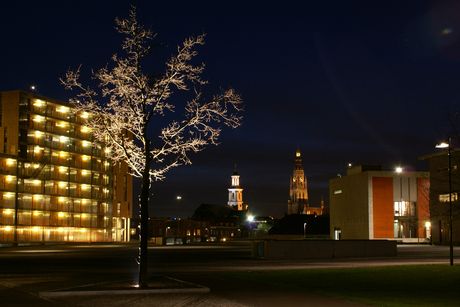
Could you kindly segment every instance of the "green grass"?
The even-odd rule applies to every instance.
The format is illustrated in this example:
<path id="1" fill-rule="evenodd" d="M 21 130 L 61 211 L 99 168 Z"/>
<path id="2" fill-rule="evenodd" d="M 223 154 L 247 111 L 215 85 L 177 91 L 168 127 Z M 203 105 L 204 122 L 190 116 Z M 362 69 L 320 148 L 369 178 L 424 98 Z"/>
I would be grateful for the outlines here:
<path id="1" fill-rule="evenodd" d="M 226 276 L 262 283 L 284 288 L 354 301 L 376 306 L 460 306 L 460 265 L 449 266 L 445 265 L 418 265 L 414 266 L 403 266 L 355 268 L 317 269 L 232 272 L 225 273 Z"/>

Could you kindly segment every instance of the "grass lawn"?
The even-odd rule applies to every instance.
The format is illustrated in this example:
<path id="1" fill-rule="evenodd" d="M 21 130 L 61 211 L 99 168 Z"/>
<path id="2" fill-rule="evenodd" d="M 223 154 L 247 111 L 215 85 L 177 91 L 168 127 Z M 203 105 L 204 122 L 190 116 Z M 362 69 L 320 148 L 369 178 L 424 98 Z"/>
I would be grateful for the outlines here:
<path id="1" fill-rule="evenodd" d="M 301 291 L 359 302 L 375 306 L 460 306 L 460 265 L 449 266 L 445 265 L 416 265 L 412 266 L 403 266 L 355 268 L 317 269 L 232 272 L 225 273 L 226 276 L 287 288 L 294 290 Z"/>

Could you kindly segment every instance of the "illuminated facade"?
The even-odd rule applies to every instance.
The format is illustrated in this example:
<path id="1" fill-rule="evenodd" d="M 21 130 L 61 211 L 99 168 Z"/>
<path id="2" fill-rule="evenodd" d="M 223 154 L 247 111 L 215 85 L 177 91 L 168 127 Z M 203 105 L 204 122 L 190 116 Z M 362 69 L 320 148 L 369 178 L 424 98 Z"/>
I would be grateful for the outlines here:
<path id="1" fill-rule="evenodd" d="M 359 165 L 348 169 L 347 175 L 329 180 L 330 198 L 330 234 L 333 239 L 395 239 L 408 242 L 413 241 L 420 242 L 429 240 L 431 234 L 430 223 L 430 216 L 428 203 L 429 183 L 429 172 L 393 171 L 381 171 L 381 165 Z"/>
<path id="2" fill-rule="evenodd" d="M 302 159 L 299 147 L 296 152 L 295 163 L 295 167 L 293 173 L 293 175 L 290 179 L 290 194 L 287 207 L 288 207 L 287 213 L 288 215 L 295 214 L 310 214 L 323 215 L 324 204 L 322 200 L 320 207 L 310 207 L 308 199 L 307 178 L 303 169 L 302 164 Z"/>
<path id="3" fill-rule="evenodd" d="M 91 132 L 84 124 L 88 114 L 74 114 L 70 104 L 22 91 L 12 91 L 0 93 L 0 190 L 0 242 L 5 243 L 40 242 L 86 242 L 125 241 L 129 240 L 129 220 L 132 214 L 132 177 L 127 175 L 127 168 L 123 163 L 113 168 L 109 153 L 102 144 L 91 146 L 92 136 Z"/>
<path id="4" fill-rule="evenodd" d="M 239 175 L 235 168 L 235 171 L 231 177 L 232 179 L 232 184 L 231 188 L 228 189 L 229 194 L 228 201 L 228 206 L 231 206 L 235 208 L 240 211 L 242 210 L 246 210 L 248 209 L 248 205 L 243 203 L 242 188 L 240 188 L 239 181 Z"/>

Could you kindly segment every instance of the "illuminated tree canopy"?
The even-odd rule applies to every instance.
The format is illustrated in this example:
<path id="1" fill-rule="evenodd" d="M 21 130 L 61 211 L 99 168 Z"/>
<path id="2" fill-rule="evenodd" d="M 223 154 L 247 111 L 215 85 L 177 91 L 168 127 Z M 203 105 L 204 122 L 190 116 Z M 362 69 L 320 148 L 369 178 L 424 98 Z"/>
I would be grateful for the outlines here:
<path id="1" fill-rule="evenodd" d="M 141 231 L 140 274 L 139 283 L 143 287 L 146 276 L 146 260 L 147 248 L 148 198 L 151 181 L 164 179 L 167 171 L 182 164 L 191 164 L 188 152 L 198 152 L 210 144 L 217 145 L 221 129 L 216 123 L 222 123 L 232 128 L 242 125 L 242 98 L 232 89 L 224 90 L 207 102 L 202 96 L 201 87 L 207 83 L 201 78 L 205 65 L 194 66 L 190 61 L 197 55 L 196 46 L 204 44 L 205 34 L 187 38 L 172 56 L 162 63 L 161 70 L 150 66 L 156 45 L 152 42 L 156 35 L 150 30 L 139 24 L 136 18 L 136 10 L 133 6 L 128 19 L 116 19 L 116 30 L 125 36 L 122 47 L 127 57 L 122 57 L 116 54 L 112 55 L 113 68 L 105 67 L 93 73 L 93 78 L 99 82 L 98 90 L 79 82 L 81 66 L 76 70 L 69 70 L 61 82 L 67 89 L 79 89 L 78 96 L 70 100 L 77 113 L 85 112 L 90 115 L 86 124 L 92 130 L 95 142 L 102 142 L 111 150 L 113 162 L 123 161 L 128 164 L 133 176 L 142 178 L 142 189 L 140 197 Z M 191 100 L 171 103 L 170 98 L 174 90 L 192 92 Z M 153 75 L 145 73 L 145 67 L 150 71 L 161 71 Z"/>

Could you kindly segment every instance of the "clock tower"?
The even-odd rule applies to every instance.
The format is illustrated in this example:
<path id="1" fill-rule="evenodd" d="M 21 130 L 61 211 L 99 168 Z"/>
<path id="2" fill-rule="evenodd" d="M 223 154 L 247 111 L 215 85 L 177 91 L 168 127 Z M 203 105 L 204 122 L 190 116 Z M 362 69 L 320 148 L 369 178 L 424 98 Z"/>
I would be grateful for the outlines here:
<path id="1" fill-rule="evenodd" d="M 229 191 L 228 206 L 231 206 L 235 208 L 240 211 L 243 210 L 247 210 L 247 205 L 243 203 L 242 191 L 243 191 L 239 184 L 239 177 L 240 177 L 236 170 L 236 164 L 235 166 L 235 170 L 232 176 L 231 175 L 232 181 L 232 186 L 227 190 Z"/>

